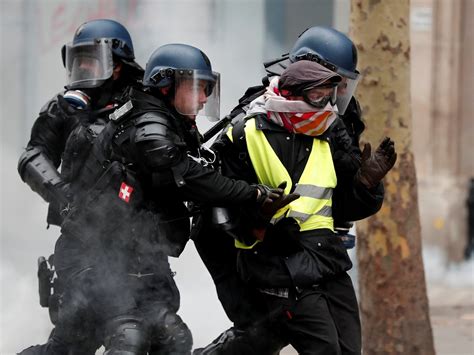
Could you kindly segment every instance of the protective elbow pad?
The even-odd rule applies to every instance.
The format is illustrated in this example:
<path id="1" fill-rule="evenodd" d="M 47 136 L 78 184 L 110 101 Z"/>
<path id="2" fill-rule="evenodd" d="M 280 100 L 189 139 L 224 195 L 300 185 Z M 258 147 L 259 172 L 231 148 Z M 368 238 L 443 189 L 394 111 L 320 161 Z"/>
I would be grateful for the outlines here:
<path id="1" fill-rule="evenodd" d="M 172 166 L 177 164 L 182 158 L 181 152 L 179 148 L 175 146 L 172 142 L 160 140 L 156 140 L 154 141 L 145 143 L 141 145 L 141 149 L 143 152 L 146 160 L 145 165 L 153 171 L 157 171 L 166 169 Z"/>
<path id="2" fill-rule="evenodd" d="M 58 194 L 57 187 L 58 185 L 62 184 L 62 180 L 58 172 L 52 162 L 36 147 L 29 147 L 20 157 L 18 164 L 18 171 L 23 181 L 29 185 L 31 189 L 40 195 L 45 201 L 50 202 L 56 199 L 60 200 L 64 199 L 60 196 L 55 196 Z"/>

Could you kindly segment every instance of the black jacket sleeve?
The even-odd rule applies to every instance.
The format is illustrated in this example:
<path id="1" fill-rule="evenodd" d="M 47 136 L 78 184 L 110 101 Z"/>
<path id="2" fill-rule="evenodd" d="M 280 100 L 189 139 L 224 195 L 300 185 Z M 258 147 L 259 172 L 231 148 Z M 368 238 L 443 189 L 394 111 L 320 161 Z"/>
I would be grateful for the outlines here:
<path id="1" fill-rule="evenodd" d="M 157 189 L 163 189 L 164 185 L 168 185 L 171 190 L 177 187 L 177 192 L 182 199 L 205 204 L 222 205 L 251 203 L 256 200 L 256 189 L 243 181 L 239 181 L 228 178 L 211 169 L 204 167 L 187 154 L 187 147 L 170 119 L 156 114 L 146 114 L 138 120 L 134 144 L 137 148 L 138 158 L 152 177 Z"/>
<path id="2" fill-rule="evenodd" d="M 357 181 L 355 180 L 351 182 L 339 183 L 334 191 L 333 200 L 333 216 L 336 221 L 357 221 L 368 217 L 379 211 L 382 206 L 384 197 L 384 188 L 382 183 L 370 190 Z"/>
<path id="3" fill-rule="evenodd" d="M 57 168 L 61 162 L 61 156 L 64 150 L 66 141 L 73 128 L 77 125 L 77 121 L 72 117 L 64 117 L 59 108 L 56 97 L 51 100 L 43 107 L 33 125 L 31 132 L 30 140 L 28 143 L 28 147 L 35 147 L 40 150 Z"/>
<path id="4" fill-rule="evenodd" d="M 206 203 L 216 205 L 227 205 L 253 203 L 256 199 L 256 189 L 243 181 L 231 179 L 220 174 L 214 170 L 202 166 L 198 163 L 189 158 L 185 158 L 172 168 L 175 175 L 180 175 L 183 179 L 184 183 L 179 189 L 180 194 L 186 199 L 202 203 Z"/>

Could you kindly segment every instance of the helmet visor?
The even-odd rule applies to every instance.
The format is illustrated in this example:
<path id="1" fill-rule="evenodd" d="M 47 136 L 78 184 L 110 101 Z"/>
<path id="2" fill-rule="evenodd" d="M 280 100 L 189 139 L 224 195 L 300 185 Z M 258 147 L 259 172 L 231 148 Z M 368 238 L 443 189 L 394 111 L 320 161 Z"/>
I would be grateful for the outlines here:
<path id="1" fill-rule="evenodd" d="M 65 51 L 64 56 L 68 87 L 69 89 L 92 88 L 100 86 L 106 80 L 112 76 L 113 70 L 113 59 L 111 47 L 109 43 L 100 42 L 98 43 L 88 43 L 76 45 L 68 44 L 65 47 Z"/>
<path id="2" fill-rule="evenodd" d="M 357 87 L 358 83 L 360 79 L 360 74 L 357 73 L 356 79 L 351 79 L 347 77 L 343 77 L 337 88 L 337 95 L 336 104 L 340 115 L 344 114 L 355 91 Z"/>
<path id="3" fill-rule="evenodd" d="M 193 117 L 200 116 L 206 117 L 209 121 L 215 121 L 219 120 L 220 108 L 220 74 L 215 72 L 199 70 L 179 69 L 175 69 L 175 87 L 174 104 L 175 108 L 180 114 Z"/>

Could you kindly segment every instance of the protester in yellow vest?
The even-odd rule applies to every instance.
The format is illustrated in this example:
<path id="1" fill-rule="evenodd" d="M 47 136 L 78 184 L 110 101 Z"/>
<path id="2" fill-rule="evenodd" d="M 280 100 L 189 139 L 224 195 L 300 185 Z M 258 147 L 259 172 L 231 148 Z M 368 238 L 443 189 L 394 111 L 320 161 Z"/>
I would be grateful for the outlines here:
<path id="1" fill-rule="evenodd" d="M 337 84 L 342 80 L 339 75 L 315 62 L 303 60 L 289 65 L 280 77 L 274 77 L 263 95 L 252 102 L 243 129 L 237 132 L 235 127 L 227 132 L 228 145 L 237 150 L 246 158 L 232 164 L 237 168 L 228 175 L 276 187 L 286 181 L 285 193 L 297 192 L 301 197 L 275 213 L 268 225 L 251 225 L 251 237 L 240 232 L 236 245 L 240 250 L 238 258 L 238 270 L 241 277 L 263 296 L 269 323 L 285 344 L 290 344 L 301 354 L 357 354 L 361 352 L 360 325 L 357 302 L 351 280 L 346 272 L 352 265 L 342 241 L 334 232 L 334 220 L 359 220 L 376 213 L 381 207 L 383 200 L 382 179 L 395 163 L 396 157 L 393 140 L 386 138 L 372 155 L 369 144 L 365 146 L 361 160 L 354 163 L 361 168 L 349 174 L 341 169 L 334 152 L 341 149 L 331 138 L 331 129 L 337 125 Z M 250 226 L 242 217 L 242 227 Z"/>

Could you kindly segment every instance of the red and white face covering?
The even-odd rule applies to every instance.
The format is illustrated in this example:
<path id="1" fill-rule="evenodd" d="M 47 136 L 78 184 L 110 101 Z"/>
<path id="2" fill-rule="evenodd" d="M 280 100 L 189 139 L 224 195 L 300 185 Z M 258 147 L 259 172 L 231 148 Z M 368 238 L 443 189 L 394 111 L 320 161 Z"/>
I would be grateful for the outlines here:
<path id="1" fill-rule="evenodd" d="M 248 115 L 256 113 L 265 113 L 268 119 L 278 125 L 283 127 L 290 132 L 312 136 L 319 136 L 327 130 L 337 117 L 337 109 L 329 103 L 322 109 L 317 109 L 304 101 L 289 100 L 282 96 L 278 88 L 278 83 L 279 77 L 274 77 L 271 81 L 264 94 L 253 101 L 250 105 Z"/>

